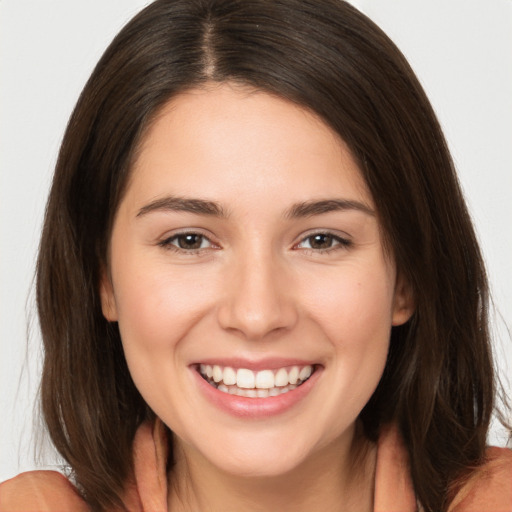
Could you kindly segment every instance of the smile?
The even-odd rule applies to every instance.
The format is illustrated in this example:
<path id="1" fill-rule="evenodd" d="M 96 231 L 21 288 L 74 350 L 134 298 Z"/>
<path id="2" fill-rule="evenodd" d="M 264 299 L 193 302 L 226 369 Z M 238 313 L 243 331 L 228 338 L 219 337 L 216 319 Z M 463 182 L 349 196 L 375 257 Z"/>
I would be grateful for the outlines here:
<path id="1" fill-rule="evenodd" d="M 309 365 L 284 367 L 277 369 L 267 369 L 256 371 L 244 368 L 235 368 L 227 366 L 200 364 L 199 369 L 200 375 L 213 387 L 227 394 L 251 398 L 259 398 L 274 397 L 288 392 L 298 387 L 308 380 L 315 370 L 315 366 Z"/>

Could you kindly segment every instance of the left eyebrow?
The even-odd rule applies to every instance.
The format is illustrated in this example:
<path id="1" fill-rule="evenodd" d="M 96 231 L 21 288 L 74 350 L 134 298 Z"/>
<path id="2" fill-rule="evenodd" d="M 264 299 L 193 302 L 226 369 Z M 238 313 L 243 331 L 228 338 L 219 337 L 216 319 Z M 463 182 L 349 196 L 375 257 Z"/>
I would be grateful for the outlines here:
<path id="1" fill-rule="evenodd" d="M 192 198 L 169 196 L 154 200 L 141 208 L 135 217 L 140 217 L 156 211 L 170 211 L 185 212 L 208 216 L 221 217 L 227 217 L 226 213 L 220 205 L 216 202 L 197 198 Z"/>
<path id="2" fill-rule="evenodd" d="M 338 211 L 357 210 L 371 216 L 375 216 L 375 212 L 365 204 L 358 201 L 341 199 L 327 199 L 324 200 L 300 202 L 293 205 L 285 212 L 285 217 L 290 219 L 308 217 Z"/>

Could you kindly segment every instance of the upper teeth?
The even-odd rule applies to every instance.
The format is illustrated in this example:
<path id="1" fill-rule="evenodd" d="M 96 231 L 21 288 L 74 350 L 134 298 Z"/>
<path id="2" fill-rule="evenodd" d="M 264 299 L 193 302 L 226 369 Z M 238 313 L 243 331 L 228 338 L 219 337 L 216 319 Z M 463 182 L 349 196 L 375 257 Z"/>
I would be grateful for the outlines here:
<path id="1" fill-rule="evenodd" d="M 309 378 L 313 371 L 313 366 L 309 365 L 301 367 L 295 366 L 277 369 L 267 369 L 255 372 L 251 370 L 243 368 L 235 369 L 231 367 L 224 367 L 217 365 L 210 365 L 200 364 L 200 374 L 217 383 L 223 382 L 225 386 L 235 385 L 240 388 L 249 389 L 270 389 L 276 387 L 284 387 L 290 384 L 295 385 Z"/>

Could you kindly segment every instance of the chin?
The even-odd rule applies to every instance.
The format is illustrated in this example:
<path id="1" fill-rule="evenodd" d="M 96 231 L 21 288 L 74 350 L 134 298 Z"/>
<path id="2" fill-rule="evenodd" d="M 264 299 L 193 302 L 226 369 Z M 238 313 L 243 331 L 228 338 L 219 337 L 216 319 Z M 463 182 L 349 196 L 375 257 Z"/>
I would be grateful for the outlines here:
<path id="1" fill-rule="evenodd" d="M 258 440 L 253 438 L 249 443 L 247 439 L 250 433 L 237 439 L 233 439 L 226 443 L 213 443 L 202 452 L 211 464 L 223 472 L 234 476 L 246 478 L 269 478 L 282 476 L 302 467 L 315 451 L 315 442 L 305 443 L 296 438 L 290 439 L 289 435 L 284 438 L 280 436 L 258 436 Z M 210 449 L 215 446 L 215 450 Z"/>
<path id="2" fill-rule="evenodd" d="M 261 453 L 258 457 L 244 457 L 243 454 L 238 454 L 238 457 L 234 457 L 227 460 L 218 461 L 216 465 L 222 471 L 233 476 L 244 478 L 276 478 L 288 474 L 301 467 L 305 462 L 302 457 L 277 457 L 271 454 L 266 455 Z"/>

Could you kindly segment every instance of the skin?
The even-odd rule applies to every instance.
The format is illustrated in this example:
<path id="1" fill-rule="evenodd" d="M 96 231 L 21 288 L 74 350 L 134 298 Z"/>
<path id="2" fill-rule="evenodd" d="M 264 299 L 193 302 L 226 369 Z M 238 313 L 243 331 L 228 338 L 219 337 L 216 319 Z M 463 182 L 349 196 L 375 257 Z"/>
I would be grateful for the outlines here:
<path id="1" fill-rule="evenodd" d="M 171 510 L 312 510 L 321 498 L 323 510 L 371 510 L 375 449 L 357 434 L 357 417 L 375 389 L 384 370 L 391 327 L 408 321 L 414 307 L 407 286 L 400 281 L 391 257 L 386 252 L 373 202 L 350 151 L 339 137 L 311 112 L 275 96 L 224 83 L 190 91 L 174 98 L 161 110 L 143 139 L 128 187 L 114 221 L 108 267 L 100 288 L 104 315 L 110 321 L 118 321 L 126 357 L 135 384 L 151 408 L 174 431 L 176 460 L 169 495 Z M 293 357 L 316 364 L 319 373 L 308 394 L 290 409 L 267 418 L 242 418 L 221 410 L 200 392 L 191 364 L 211 358 L 235 357 L 253 361 L 269 357 Z M 191 198 L 216 202 L 224 216 L 170 209 L 168 197 Z M 301 216 L 289 215 L 295 205 L 331 199 L 350 201 L 353 207 Z M 199 249 L 183 249 L 184 233 L 195 233 Z"/>

